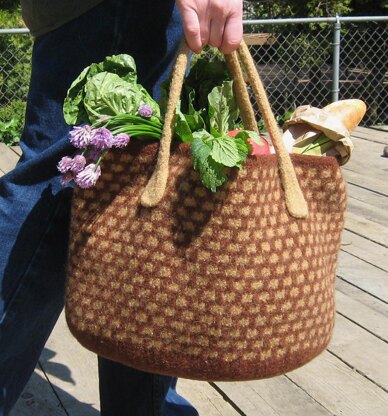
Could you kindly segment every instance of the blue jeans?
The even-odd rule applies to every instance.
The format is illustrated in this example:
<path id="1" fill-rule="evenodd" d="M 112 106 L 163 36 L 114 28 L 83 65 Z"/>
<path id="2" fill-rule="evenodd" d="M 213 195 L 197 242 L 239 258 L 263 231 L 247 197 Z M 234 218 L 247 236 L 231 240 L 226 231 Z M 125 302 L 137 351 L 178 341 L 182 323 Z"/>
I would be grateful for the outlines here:
<path id="1" fill-rule="evenodd" d="M 69 128 L 63 121 L 62 108 L 67 89 L 83 68 L 112 54 L 130 53 L 137 62 L 139 80 L 157 99 L 159 83 L 168 76 L 176 49 L 182 33 L 179 17 L 171 0 L 106 0 L 90 11 L 53 31 L 36 39 L 33 52 L 31 80 L 26 113 L 26 122 L 21 144 L 23 156 L 15 169 L 0 179 L 0 416 L 7 415 L 30 377 L 46 341 L 63 307 L 71 189 L 64 189 L 59 183 L 56 165 L 61 157 L 72 152 L 67 139 Z M 101 414 L 106 416 L 197 415 L 195 409 L 175 391 L 176 379 L 138 371 L 99 357 Z"/>

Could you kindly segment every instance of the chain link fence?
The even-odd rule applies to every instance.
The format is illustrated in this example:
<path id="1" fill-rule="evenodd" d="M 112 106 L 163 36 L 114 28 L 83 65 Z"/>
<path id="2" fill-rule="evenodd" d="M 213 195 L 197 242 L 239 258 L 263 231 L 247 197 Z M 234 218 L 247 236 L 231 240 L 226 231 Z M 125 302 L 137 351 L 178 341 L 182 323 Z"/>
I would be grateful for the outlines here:
<path id="1" fill-rule="evenodd" d="M 306 104 L 321 107 L 336 99 L 360 98 L 367 103 L 368 111 L 362 123 L 366 125 L 388 125 L 388 16 L 385 21 L 375 22 L 376 21 L 344 22 L 339 25 L 338 21 L 326 22 L 322 19 L 306 19 L 301 23 L 296 19 L 286 19 L 295 23 L 279 24 L 279 21 L 269 24 L 262 21 L 253 21 L 245 26 L 246 38 L 268 93 L 274 112 L 280 117 L 295 107 Z M 339 53 L 338 65 L 335 58 L 335 53 Z"/>
<path id="2" fill-rule="evenodd" d="M 15 29 L 13 30 L 0 30 L 0 141 L 9 144 L 16 143 L 20 137 L 24 122 L 24 115 L 31 67 L 30 63 L 32 48 L 32 39 L 27 30 L 22 29 L 20 30 Z"/>
<path id="3" fill-rule="evenodd" d="M 275 113 L 279 118 L 298 105 L 308 104 L 321 107 L 336 99 L 359 98 L 367 103 L 368 111 L 362 125 L 388 125 L 388 17 L 373 18 L 369 17 L 356 22 L 348 18 L 294 19 L 276 20 L 252 20 L 244 22 L 246 38 L 264 82 Z M 4 30 L 0 31 L 0 141 L 11 143 L 17 140 L 22 128 L 29 78 L 32 41 L 26 30 Z"/>

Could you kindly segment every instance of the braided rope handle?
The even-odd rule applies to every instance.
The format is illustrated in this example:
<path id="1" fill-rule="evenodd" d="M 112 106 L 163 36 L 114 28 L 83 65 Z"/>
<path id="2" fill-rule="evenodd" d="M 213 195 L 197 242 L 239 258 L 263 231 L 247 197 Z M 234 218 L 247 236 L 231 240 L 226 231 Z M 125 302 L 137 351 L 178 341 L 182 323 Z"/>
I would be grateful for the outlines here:
<path id="1" fill-rule="evenodd" d="M 248 130 L 258 131 L 253 109 L 249 97 L 238 58 L 238 55 L 245 67 L 251 85 L 255 94 L 259 109 L 272 140 L 277 154 L 280 178 L 285 194 L 286 204 L 289 214 L 296 218 L 305 218 L 308 214 L 308 207 L 300 188 L 290 156 L 284 145 L 263 85 L 256 68 L 255 64 L 246 44 L 243 41 L 237 51 L 225 56 L 228 67 L 234 81 L 235 96 L 244 126 Z M 176 62 L 173 71 L 167 108 L 156 167 L 141 196 L 141 204 L 145 207 L 154 207 L 159 203 L 163 196 L 166 188 L 169 170 L 170 150 L 174 127 L 174 120 L 176 105 L 180 98 L 185 73 L 188 61 L 189 49 L 184 39 L 180 45 Z"/>

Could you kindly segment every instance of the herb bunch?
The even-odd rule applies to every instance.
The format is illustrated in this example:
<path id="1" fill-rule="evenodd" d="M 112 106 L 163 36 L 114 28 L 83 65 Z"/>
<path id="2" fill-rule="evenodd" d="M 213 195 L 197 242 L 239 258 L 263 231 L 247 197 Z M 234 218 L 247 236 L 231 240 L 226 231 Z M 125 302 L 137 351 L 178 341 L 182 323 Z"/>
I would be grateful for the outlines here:
<path id="1" fill-rule="evenodd" d="M 194 169 L 198 171 L 203 185 L 214 192 L 218 186 L 222 185 L 228 178 L 228 169 L 237 167 L 241 170 L 251 150 L 250 139 L 259 145 L 263 144 L 262 140 L 258 134 L 252 131 L 243 130 L 239 117 L 239 111 L 233 93 L 233 82 L 229 77 L 225 62 L 220 56 L 216 55 L 209 60 L 209 56 L 205 55 L 199 57 L 191 68 L 183 86 L 183 94 L 176 110 L 176 117 L 175 134 L 184 142 L 190 142 Z M 233 138 L 229 134 L 237 129 L 241 131 Z"/>
<path id="2" fill-rule="evenodd" d="M 123 54 L 115 56 L 107 57 L 103 62 L 91 65 L 83 70 L 79 76 L 71 85 L 64 103 L 64 118 L 67 123 L 74 126 L 69 135 L 70 142 L 77 149 L 77 153 L 72 157 L 66 156 L 58 163 L 58 169 L 62 176 L 61 180 L 64 185 L 73 181 L 82 188 L 93 187 L 101 174 L 101 162 L 108 149 L 125 147 L 130 141 L 131 137 L 157 139 L 161 137 L 163 125 L 159 106 L 148 93 L 143 86 L 137 83 L 136 67 L 133 57 Z"/>

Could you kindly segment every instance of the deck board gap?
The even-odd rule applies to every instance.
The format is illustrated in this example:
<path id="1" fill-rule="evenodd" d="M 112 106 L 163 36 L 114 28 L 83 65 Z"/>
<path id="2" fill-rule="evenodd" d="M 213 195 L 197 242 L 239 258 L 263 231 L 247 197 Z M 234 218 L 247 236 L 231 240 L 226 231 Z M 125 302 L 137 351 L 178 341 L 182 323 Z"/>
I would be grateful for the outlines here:
<path id="1" fill-rule="evenodd" d="M 306 395 L 309 397 L 316 403 L 326 411 L 332 414 L 332 416 L 337 416 L 331 412 L 330 409 L 329 409 L 320 402 L 304 388 L 300 385 L 287 374 L 286 374 L 283 376 L 287 379 L 298 388 Z"/>
<path id="2" fill-rule="evenodd" d="M 360 328 L 369 333 L 375 337 L 379 339 L 385 343 L 388 344 L 388 341 L 384 338 L 370 330 L 356 321 L 349 317 L 345 314 L 337 310 L 336 313 L 341 316 L 347 320 L 351 322 Z"/>
<path id="3" fill-rule="evenodd" d="M 388 302 L 375 295 L 371 293 L 359 286 L 348 280 L 339 274 L 338 275 L 338 272 L 336 277 L 341 280 L 354 287 L 370 296 L 386 305 L 388 305 Z M 349 252 L 348 254 L 350 254 Z M 370 262 L 369 264 L 371 264 Z"/>
<path id="4" fill-rule="evenodd" d="M 359 184 L 351 181 L 350 180 L 346 180 L 347 183 L 352 185 L 366 190 L 385 197 L 388 197 L 388 194 L 383 193 Z"/>
<path id="5" fill-rule="evenodd" d="M 384 145 L 388 144 L 383 140 L 385 139 L 373 139 L 365 137 L 362 137 L 356 133 L 351 135 L 351 138 L 354 138 L 365 141 Z"/>
<path id="6" fill-rule="evenodd" d="M 66 416 L 70 416 L 70 415 L 67 411 L 61 399 L 57 393 L 48 376 L 43 366 L 39 360 L 37 365 L 38 365 L 44 376 L 51 390 L 58 401 L 62 409 L 66 415 Z"/>
<path id="7" fill-rule="evenodd" d="M 363 372 L 350 364 L 340 356 L 332 351 L 331 351 L 329 347 L 326 351 L 344 364 L 349 368 L 366 379 L 377 387 L 384 391 L 386 393 L 388 393 L 388 389 L 381 385 Z"/>
<path id="8" fill-rule="evenodd" d="M 372 242 L 382 247 L 387 248 L 388 248 L 388 245 L 381 242 L 366 235 L 356 231 L 346 226 L 345 225 L 344 229 L 358 236 L 363 238 L 368 241 Z M 375 223 L 378 225 L 380 224 Z M 377 267 L 379 266 L 374 265 Z"/>
<path id="9" fill-rule="evenodd" d="M 213 382 L 209 382 L 209 384 L 213 389 L 217 391 L 218 395 L 219 393 L 223 399 L 241 416 L 247 416 L 247 414 L 246 413 L 242 411 L 242 409 L 238 407 L 236 403 L 231 400 L 227 394 L 219 387 Z"/>
<path id="10" fill-rule="evenodd" d="M 341 251 L 342 251 L 364 262 L 384 272 L 388 272 L 388 270 L 377 265 L 369 261 L 364 259 L 364 258 L 358 256 L 351 252 L 350 252 L 343 248 L 347 246 L 346 245 L 342 245 L 341 247 Z M 353 233 L 357 235 L 359 234 L 355 233 Z M 362 235 L 361 237 L 363 237 Z M 349 245 L 351 245 L 350 243 Z"/>

